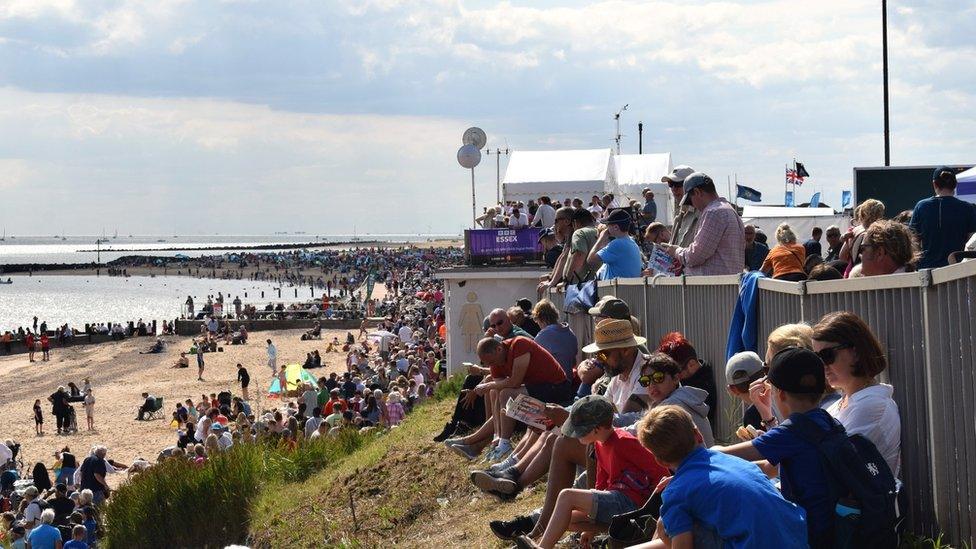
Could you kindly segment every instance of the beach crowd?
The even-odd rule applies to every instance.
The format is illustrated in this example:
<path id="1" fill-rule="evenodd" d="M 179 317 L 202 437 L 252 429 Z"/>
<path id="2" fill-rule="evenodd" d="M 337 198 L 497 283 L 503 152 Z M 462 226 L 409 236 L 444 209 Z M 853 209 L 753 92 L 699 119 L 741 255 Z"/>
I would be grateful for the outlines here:
<path id="1" fill-rule="evenodd" d="M 183 395 L 167 410 L 161 396 L 145 390 L 134 410 L 132 421 L 169 420 L 173 427 L 173 444 L 161 449 L 154 458 L 137 458 L 127 465 L 108 458 L 108 447 L 94 446 L 84 458 L 65 446 L 52 463 L 24 464 L 20 456 L 20 444 L 11 440 L 0 446 L 0 512 L 4 512 L 0 546 L 42 548 L 96 546 L 100 524 L 100 506 L 112 495 L 107 475 L 125 472 L 130 478 L 165 460 L 185 461 L 188 466 L 201 466 L 211 456 L 238 444 L 269 444 L 291 449 L 348 430 L 395 429 L 416 406 L 431 396 L 446 374 L 444 297 L 433 271 L 457 261 L 454 250 L 432 249 L 395 255 L 380 251 L 372 258 L 378 283 L 386 284 L 389 293 L 382 301 L 383 316 L 368 327 L 364 322 L 357 333 L 349 332 L 344 340 L 322 341 L 322 348 L 310 352 L 304 364 L 280 364 L 274 339 L 266 338 L 258 365 L 237 364 L 237 385 L 208 395 Z M 88 430 L 95 427 L 95 395 L 89 379 L 80 388 L 72 381 L 47 398 L 59 435 L 68 435 L 78 430 L 74 404 L 84 407 Z M 196 355 L 202 379 L 204 350 L 213 350 L 221 341 L 219 333 L 211 333 L 206 320 L 201 322 L 202 336 L 193 340 L 190 356 Z M 345 371 L 317 377 L 311 373 L 322 364 L 321 353 L 345 354 Z M 37 435 L 44 435 L 46 408 L 38 398 L 33 408 Z M 183 352 L 174 367 L 189 367 L 189 358 Z M 165 347 L 159 338 L 146 352 L 159 352 Z M 321 339 L 313 327 L 300 338 Z M 268 383 L 265 389 L 252 387 L 252 375 L 255 383 Z"/>

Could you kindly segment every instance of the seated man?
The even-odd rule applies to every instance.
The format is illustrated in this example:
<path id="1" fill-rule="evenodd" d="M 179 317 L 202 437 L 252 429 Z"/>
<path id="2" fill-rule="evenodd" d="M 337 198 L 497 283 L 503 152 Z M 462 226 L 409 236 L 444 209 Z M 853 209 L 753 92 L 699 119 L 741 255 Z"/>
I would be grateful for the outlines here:
<path id="1" fill-rule="evenodd" d="M 760 547 L 777 548 L 807 548 L 807 530 L 804 511 L 796 505 L 786 501 L 756 465 L 744 460 L 705 448 L 691 416 L 679 406 L 667 405 L 652 409 L 638 424 L 637 436 L 643 446 L 650 449 L 656 462 L 676 472 L 662 492 L 662 502 L 655 540 L 631 549 L 711 547 L 748 548 Z"/>
<path id="2" fill-rule="evenodd" d="M 189 368 L 189 360 L 185 352 L 180 352 L 180 356 L 177 362 L 170 368 Z"/>
<path id="3" fill-rule="evenodd" d="M 519 336 L 509 340 L 500 341 L 492 337 L 483 338 L 478 345 L 477 350 L 480 361 L 490 369 L 490 377 L 472 390 L 475 395 L 489 395 L 495 434 L 497 438 L 492 458 L 505 457 L 512 449 L 510 438 L 515 426 L 515 420 L 507 416 L 503 410 L 509 399 L 523 393 L 547 403 L 564 405 L 572 401 L 572 385 L 558 361 L 544 348 L 530 338 Z"/>
<path id="4" fill-rule="evenodd" d="M 145 415 L 151 412 L 156 410 L 156 398 L 147 392 L 143 392 L 142 395 L 144 402 L 140 408 L 139 408 L 137 420 L 141 421 L 145 419 Z"/>
<path id="5" fill-rule="evenodd" d="M 157 338 L 153 345 L 144 353 L 139 354 L 157 354 L 163 352 L 164 348 L 164 344 L 161 338 Z"/>

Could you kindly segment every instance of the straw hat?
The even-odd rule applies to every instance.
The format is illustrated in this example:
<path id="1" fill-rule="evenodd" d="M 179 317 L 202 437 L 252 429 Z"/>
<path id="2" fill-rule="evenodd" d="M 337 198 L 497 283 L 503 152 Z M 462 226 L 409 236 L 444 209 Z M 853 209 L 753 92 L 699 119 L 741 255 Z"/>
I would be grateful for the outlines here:
<path id="1" fill-rule="evenodd" d="M 620 348 L 636 347 L 642 344 L 646 343 L 646 338 L 634 335 L 632 323 L 628 320 L 608 319 L 603 319 L 596 326 L 594 334 L 594 343 L 583 347 L 582 351 L 588 353 L 594 353 L 601 350 Z"/>

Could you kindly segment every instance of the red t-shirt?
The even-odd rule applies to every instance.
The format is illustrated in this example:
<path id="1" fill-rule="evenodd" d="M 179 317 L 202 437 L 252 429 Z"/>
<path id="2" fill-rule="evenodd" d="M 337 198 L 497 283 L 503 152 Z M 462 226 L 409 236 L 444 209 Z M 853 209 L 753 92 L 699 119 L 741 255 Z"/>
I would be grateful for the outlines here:
<path id="1" fill-rule="evenodd" d="M 522 382 L 525 385 L 546 384 L 556 384 L 567 381 L 566 375 L 559 363 L 549 352 L 534 341 L 523 336 L 518 336 L 500 343 L 507 347 L 507 359 L 505 365 L 500 367 L 494 366 L 490 368 L 492 377 L 496 379 L 511 377 L 513 369 L 513 363 L 515 359 L 527 353 L 530 355 L 529 363 Z"/>
<path id="2" fill-rule="evenodd" d="M 340 404 L 340 410 L 344 412 L 349 408 L 346 401 L 342 399 L 334 400 L 329 399 L 325 406 L 325 410 L 322 417 L 333 414 L 335 404 Z"/>
<path id="3" fill-rule="evenodd" d="M 667 470 L 656 462 L 652 453 L 640 444 L 636 437 L 623 429 L 615 428 L 608 441 L 594 444 L 597 461 L 597 470 L 595 490 L 621 491 L 639 507 L 643 505 L 656 487 L 661 478 L 670 474 Z"/>

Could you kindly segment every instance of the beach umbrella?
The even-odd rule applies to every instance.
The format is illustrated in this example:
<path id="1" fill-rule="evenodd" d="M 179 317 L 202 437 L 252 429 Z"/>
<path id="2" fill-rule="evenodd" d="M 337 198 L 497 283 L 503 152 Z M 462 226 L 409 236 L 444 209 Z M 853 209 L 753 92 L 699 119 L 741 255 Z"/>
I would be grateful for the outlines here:
<path id="1" fill-rule="evenodd" d="M 367 334 L 367 339 L 378 339 L 397 338 L 398 336 L 391 332 L 383 330 L 380 330 Z"/>

